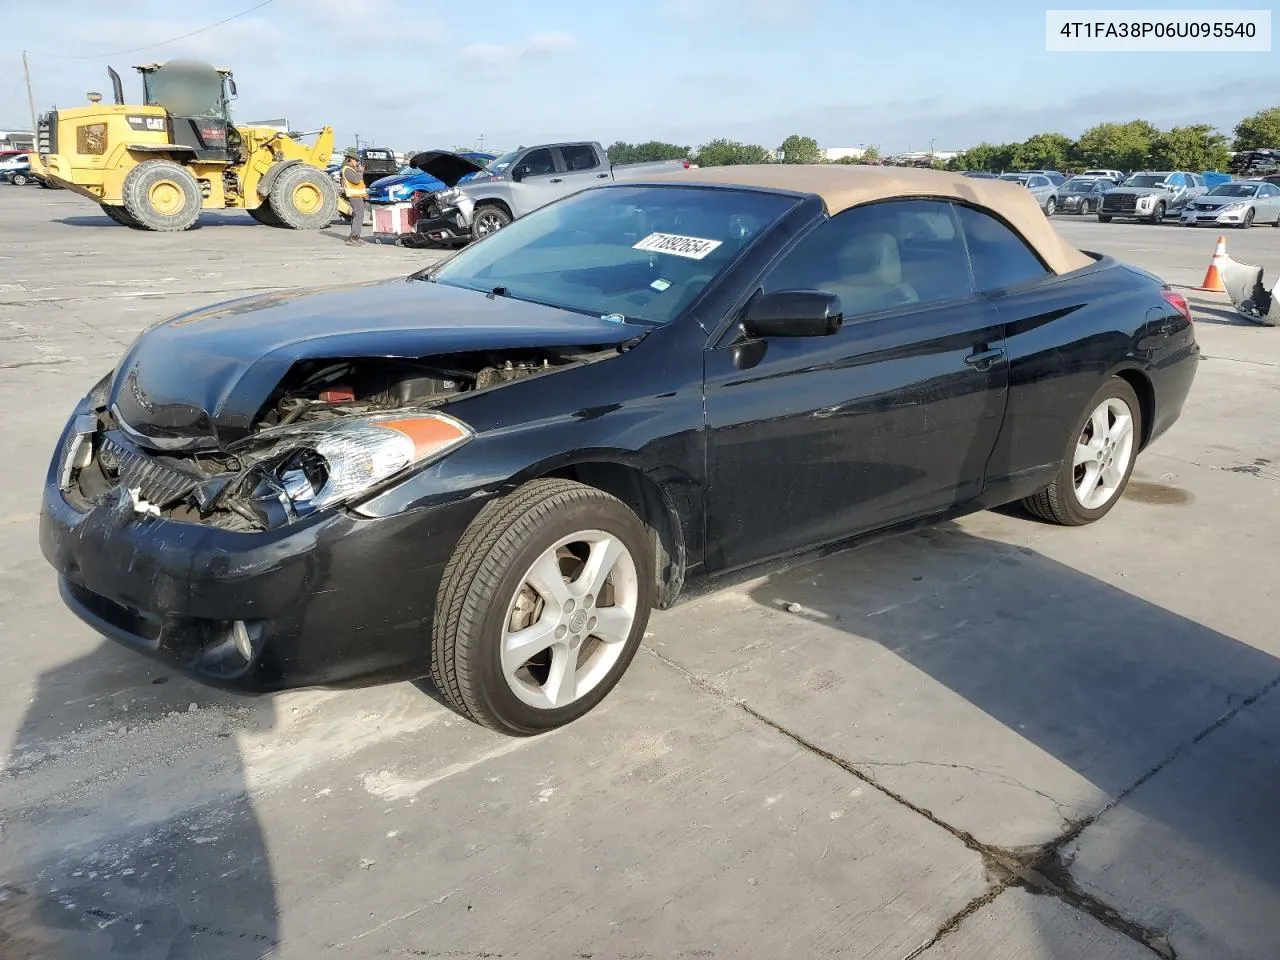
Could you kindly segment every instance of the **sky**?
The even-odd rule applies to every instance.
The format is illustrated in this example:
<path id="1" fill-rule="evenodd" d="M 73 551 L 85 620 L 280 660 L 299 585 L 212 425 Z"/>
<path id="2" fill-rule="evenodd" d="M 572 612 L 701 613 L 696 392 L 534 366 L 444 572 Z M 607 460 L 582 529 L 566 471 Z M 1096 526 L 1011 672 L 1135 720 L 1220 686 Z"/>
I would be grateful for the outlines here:
<path id="1" fill-rule="evenodd" d="M 120 70 L 130 103 L 141 95 L 134 64 L 190 55 L 234 69 L 240 94 L 233 111 L 240 122 L 286 117 L 296 130 L 333 125 L 340 147 L 364 140 L 401 150 L 480 145 L 491 151 L 556 140 L 669 141 L 694 147 L 717 136 L 775 147 L 791 133 L 815 137 L 824 148 L 877 144 L 881 151 L 958 150 L 982 141 L 1006 142 L 1051 130 L 1074 136 L 1095 123 L 1143 118 L 1162 126 L 1207 122 L 1228 134 L 1240 117 L 1280 103 L 1280 53 L 1046 53 L 1044 7 L 1023 2 L 932 0 L 874 3 L 855 0 L 512 0 L 459 3 L 440 0 L 279 0 L 182 41 L 164 42 L 242 12 L 262 0 L 209 0 L 193 5 L 157 0 L 0 0 L 0 129 L 31 127 L 20 54 L 29 52 L 36 110 L 83 104 L 90 89 L 110 95 L 106 66 Z M 1210 3 L 1174 4 L 1126 3 L 1125 9 L 1211 9 Z"/>

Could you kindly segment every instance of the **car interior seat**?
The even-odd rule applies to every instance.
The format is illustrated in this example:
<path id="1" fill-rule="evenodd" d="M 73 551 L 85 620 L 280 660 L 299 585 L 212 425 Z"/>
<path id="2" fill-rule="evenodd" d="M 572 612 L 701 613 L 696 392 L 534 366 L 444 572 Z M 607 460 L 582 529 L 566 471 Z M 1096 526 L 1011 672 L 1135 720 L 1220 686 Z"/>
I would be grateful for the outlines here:
<path id="1" fill-rule="evenodd" d="M 898 243 L 893 235 L 885 232 L 861 232 L 849 238 L 836 260 L 840 276 L 819 287 L 839 296 L 846 311 L 862 313 L 917 302 L 919 297 L 915 289 L 904 281 Z"/>

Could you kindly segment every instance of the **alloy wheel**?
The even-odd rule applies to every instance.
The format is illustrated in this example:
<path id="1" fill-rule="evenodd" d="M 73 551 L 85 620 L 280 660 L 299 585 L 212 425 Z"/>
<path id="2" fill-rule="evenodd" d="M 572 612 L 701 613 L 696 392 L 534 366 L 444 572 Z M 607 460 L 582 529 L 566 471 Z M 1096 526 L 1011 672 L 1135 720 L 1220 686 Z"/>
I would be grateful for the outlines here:
<path id="1" fill-rule="evenodd" d="M 526 705 L 543 710 L 560 709 L 584 697 L 604 679 L 622 655 L 637 615 L 639 584 L 636 562 L 620 539 L 601 530 L 584 530 L 562 538 L 540 554 L 526 573 L 509 604 L 501 638 L 501 672 L 512 692 Z"/>
<path id="2" fill-rule="evenodd" d="M 486 213 L 481 215 L 477 221 L 477 232 L 481 237 L 486 236 L 501 229 L 503 225 L 502 220 L 495 215 Z"/>
<path id="3" fill-rule="evenodd" d="M 1075 496 L 1080 506 L 1088 510 L 1095 510 L 1105 505 L 1116 496 L 1127 474 L 1134 451 L 1134 426 L 1132 412 L 1123 400 L 1113 397 L 1105 400 L 1095 409 L 1086 423 L 1077 442 L 1074 459 L 1073 486 Z"/>

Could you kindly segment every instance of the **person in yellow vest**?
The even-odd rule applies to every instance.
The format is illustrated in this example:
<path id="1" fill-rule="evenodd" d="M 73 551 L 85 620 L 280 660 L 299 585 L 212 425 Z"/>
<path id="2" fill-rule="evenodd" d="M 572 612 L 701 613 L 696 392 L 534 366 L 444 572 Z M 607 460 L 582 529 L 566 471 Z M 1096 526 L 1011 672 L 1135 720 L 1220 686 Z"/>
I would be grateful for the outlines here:
<path id="1" fill-rule="evenodd" d="M 352 208 L 351 232 L 345 243 L 350 246 L 356 246 L 364 244 L 361 235 L 364 221 L 367 190 L 364 180 L 364 170 L 359 161 L 358 152 L 354 149 L 348 149 L 345 154 L 344 163 L 342 170 L 342 181 L 344 192 Z"/>

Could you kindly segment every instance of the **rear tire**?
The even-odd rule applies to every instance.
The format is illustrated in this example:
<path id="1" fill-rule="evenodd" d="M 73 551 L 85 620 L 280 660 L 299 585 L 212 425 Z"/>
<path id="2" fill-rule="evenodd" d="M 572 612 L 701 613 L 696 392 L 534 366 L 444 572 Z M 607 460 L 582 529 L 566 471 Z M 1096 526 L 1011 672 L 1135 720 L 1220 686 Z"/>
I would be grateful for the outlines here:
<path id="1" fill-rule="evenodd" d="M 125 211 L 142 229 L 163 232 L 179 232 L 189 229 L 198 219 L 202 205 L 199 184 L 189 170 L 170 160 L 155 159 L 141 162 L 125 177 L 122 191 Z"/>
<path id="2" fill-rule="evenodd" d="M 105 215 L 114 222 L 120 225 L 135 229 L 141 229 L 140 225 L 127 212 L 124 207 L 102 204 L 101 207 Z"/>
<path id="3" fill-rule="evenodd" d="M 512 735 L 525 736 L 562 726 L 588 713 L 616 686 L 637 651 L 648 621 L 654 588 L 649 542 L 644 524 L 621 501 L 595 488 L 565 480 L 537 479 L 485 507 L 462 536 L 444 573 L 438 593 L 431 656 L 431 677 L 437 689 L 459 713 L 478 723 Z M 513 653 L 514 634 L 535 632 L 543 638 Z"/>
<path id="4" fill-rule="evenodd" d="M 318 230 L 330 225 L 337 213 L 337 193 L 332 181 L 316 168 L 301 164 L 284 169 L 275 180 L 270 191 L 270 210 L 281 224 L 295 230 Z"/>
<path id="5" fill-rule="evenodd" d="M 1142 429 L 1141 405 L 1132 387 L 1121 377 L 1111 377 L 1091 398 L 1068 443 L 1058 475 L 1045 489 L 1025 499 L 1022 504 L 1036 516 L 1049 522 L 1067 526 L 1080 526 L 1094 522 L 1107 514 L 1120 499 L 1128 482 L 1138 454 Z M 1122 422 L 1123 416 L 1129 419 L 1126 427 Z"/>

